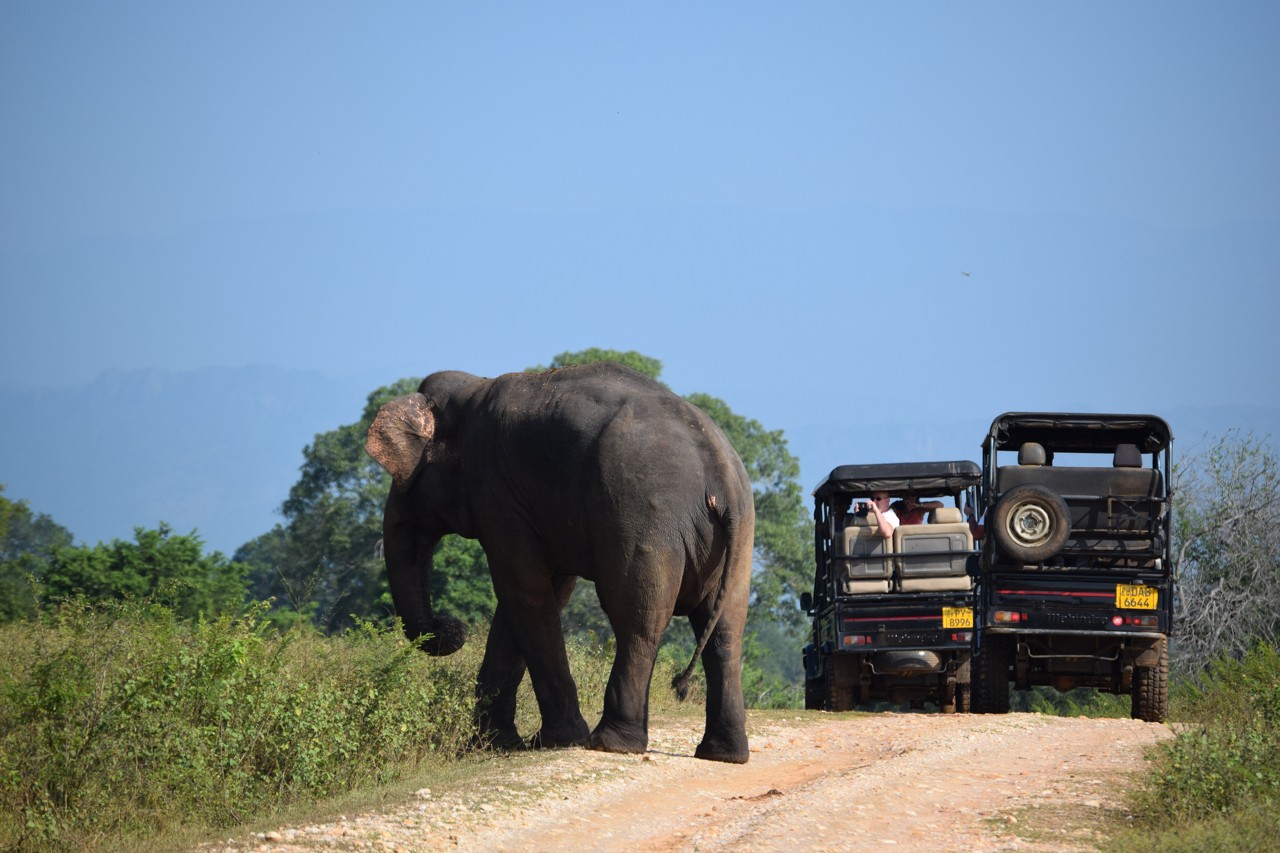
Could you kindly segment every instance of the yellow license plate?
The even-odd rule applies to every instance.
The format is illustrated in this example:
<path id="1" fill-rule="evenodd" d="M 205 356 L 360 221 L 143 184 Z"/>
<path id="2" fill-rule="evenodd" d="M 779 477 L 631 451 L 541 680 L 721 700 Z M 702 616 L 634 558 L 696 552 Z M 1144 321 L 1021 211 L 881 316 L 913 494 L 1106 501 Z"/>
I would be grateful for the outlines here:
<path id="1" fill-rule="evenodd" d="M 942 607 L 942 627 L 945 629 L 951 629 L 972 628 L 974 624 L 973 610 L 969 608 Z"/>
<path id="2" fill-rule="evenodd" d="M 1116 607 L 1122 609 L 1139 609 L 1152 610 L 1157 608 L 1158 592 L 1156 588 L 1142 585 L 1130 585 L 1118 584 L 1116 588 Z"/>

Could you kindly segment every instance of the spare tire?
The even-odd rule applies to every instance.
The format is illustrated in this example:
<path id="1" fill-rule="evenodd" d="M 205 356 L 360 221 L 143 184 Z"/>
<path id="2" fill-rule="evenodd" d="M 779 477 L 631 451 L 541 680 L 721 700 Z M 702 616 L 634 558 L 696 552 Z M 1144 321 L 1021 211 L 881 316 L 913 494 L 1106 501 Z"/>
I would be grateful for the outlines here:
<path id="1" fill-rule="evenodd" d="M 1041 562 L 1057 554 L 1065 543 L 1070 531 L 1070 516 L 1064 498 L 1044 486 L 1029 484 L 1014 487 L 1002 496 L 993 509 L 992 526 L 997 546 L 1010 557 L 1026 562 Z"/>

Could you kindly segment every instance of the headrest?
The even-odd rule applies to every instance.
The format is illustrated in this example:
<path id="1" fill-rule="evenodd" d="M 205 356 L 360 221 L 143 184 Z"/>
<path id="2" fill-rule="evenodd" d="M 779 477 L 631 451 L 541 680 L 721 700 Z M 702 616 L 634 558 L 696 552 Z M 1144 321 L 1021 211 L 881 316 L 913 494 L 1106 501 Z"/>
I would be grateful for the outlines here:
<path id="1" fill-rule="evenodd" d="M 1018 454 L 1018 465 L 1035 466 L 1044 465 L 1046 461 L 1046 454 L 1042 445 L 1032 442 L 1028 442 L 1021 445 Z"/>
<path id="2" fill-rule="evenodd" d="M 1119 444 L 1116 448 L 1113 463 L 1113 467 L 1134 468 L 1142 467 L 1142 460 L 1139 448 L 1133 444 Z"/>
<path id="3" fill-rule="evenodd" d="M 849 514 L 845 516 L 845 527 L 870 527 L 876 525 L 873 514 L 869 513 Z"/>
<path id="4" fill-rule="evenodd" d="M 963 519 L 962 511 L 957 507 L 942 507 L 930 511 L 928 518 L 930 524 L 946 524 L 961 523 Z"/>

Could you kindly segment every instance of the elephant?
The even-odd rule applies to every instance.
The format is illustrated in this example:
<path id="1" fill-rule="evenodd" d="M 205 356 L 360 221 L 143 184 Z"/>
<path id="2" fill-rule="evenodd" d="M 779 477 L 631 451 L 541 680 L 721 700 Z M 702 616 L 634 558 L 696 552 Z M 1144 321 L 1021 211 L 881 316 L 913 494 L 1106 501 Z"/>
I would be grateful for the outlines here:
<path id="1" fill-rule="evenodd" d="M 455 618 L 434 616 L 429 592 L 434 547 L 447 532 L 479 541 L 488 559 L 497 603 L 476 685 L 476 725 L 497 746 L 565 747 L 578 745 L 615 754 L 647 751 L 649 690 L 660 640 L 673 616 L 688 616 L 698 642 L 692 660 L 672 684 L 682 698 L 699 657 L 707 680 L 705 729 L 695 756 L 734 764 L 748 762 L 741 666 L 742 637 L 748 606 L 755 520 L 752 485 L 742 462 L 723 433 L 705 413 L 649 377 L 618 364 L 603 362 L 488 379 L 457 371 L 433 372 L 414 393 L 382 405 L 367 432 L 366 450 L 393 478 L 384 509 L 383 551 L 392 599 L 407 636 L 430 654 L 449 655 L 463 646 L 466 631 Z M 579 577 L 592 581 L 617 639 L 600 722 L 589 730 L 568 663 L 559 615 Z M 540 728 L 525 745 L 515 726 L 516 693 L 527 667 L 541 718 Z"/>

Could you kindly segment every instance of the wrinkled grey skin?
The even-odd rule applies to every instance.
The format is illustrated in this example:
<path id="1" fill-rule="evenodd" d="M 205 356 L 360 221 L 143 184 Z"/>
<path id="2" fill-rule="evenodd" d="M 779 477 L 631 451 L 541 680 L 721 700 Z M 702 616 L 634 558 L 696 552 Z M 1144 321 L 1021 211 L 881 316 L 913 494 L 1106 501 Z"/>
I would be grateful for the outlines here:
<path id="1" fill-rule="evenodd" d="M 754 523 L 751 483 L 738 456 L 715 424 L 700 410 L 643 375 L 615 364 L 604 363 L 486 379 L 459 372 L 439 372 L 424 379 L 417 393 L 385 404 L 368 432 L 367 451 L 394 477 L 384 514 L 384 551 L 393 601 L 411 640 L 430 634 L 425 647 L 432 654 L 451 654 L 466 640 L 457 620 L 434 618 L 429 594 L 433 547 L 447 532 L 479 540 L 487 555 L 498 603 L 477 685 L 477 723 L 501 745 L 519 744 L 515 723 L 516 691 L 527 666 L 542 718 L 535 746 L 583 745 L 608 752 L 635 753 L 647 750 L 649 685 L 659 643 L 672 615 L 689 617 L 708 683 L 705 732 L 696 754 L 701 758 L 738 763 L 748 761 L 741 679 L 741 640 L 747 613 Z M 559 614 L 579 577 L 591 579 L 617 638 L 617 647 L 600 723 L 589 731 L 567 661 Z"/>

